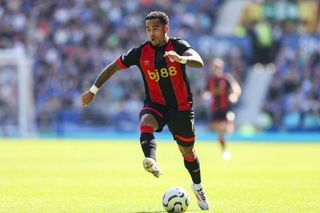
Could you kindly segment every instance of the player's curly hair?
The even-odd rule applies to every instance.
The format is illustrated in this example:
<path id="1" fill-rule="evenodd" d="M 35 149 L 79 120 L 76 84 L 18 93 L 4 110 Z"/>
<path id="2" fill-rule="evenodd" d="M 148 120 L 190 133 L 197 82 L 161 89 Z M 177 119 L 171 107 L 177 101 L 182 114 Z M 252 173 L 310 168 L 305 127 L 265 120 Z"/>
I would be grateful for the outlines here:
<path id="1" fill-rule="evenodd" d="M 166 24 L 164 25 L 169 24 L 169 18 L 167 14 L 161 11 L 153 11 L 148 14 L 146 16 L 145 20 L 155 19 L 159 19 L 161 23 Z"/>

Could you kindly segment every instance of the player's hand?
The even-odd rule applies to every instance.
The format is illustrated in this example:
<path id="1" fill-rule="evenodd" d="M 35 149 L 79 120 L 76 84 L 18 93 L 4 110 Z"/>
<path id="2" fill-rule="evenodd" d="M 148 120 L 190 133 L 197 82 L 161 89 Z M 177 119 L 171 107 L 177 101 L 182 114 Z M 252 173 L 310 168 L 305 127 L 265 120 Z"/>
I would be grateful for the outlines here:
<path id="1" fill-rule="evenodd" d="M 94 98 L 94 94 L 89 91 L 84 92 L 81 96 L 82 104 L 83 107 L 85 107 L 92 102 L 93 98 Z"/>
<path id="2" fill-rule="evenodd" d="M 162 56 L 164 57 L 168 57 L 171 62 L 178 61 L 176 62 L 180 62 L 182 58 L 180 57 L 182 56 L 178 55 L 175 51 L 166 51 L 164 55 Z"/>
<path id="3" fill-rule="evenodd" d="M 238 97 L 238 96 L 232 93 L 228 96 L 229 101 L 234 104 L 237 103 L 239 98 Z"/>
<path id="4" fill-rule="evenodd" d="M 202 95 L 202 99 L 206 101 L 209 101 L 212 97 L 211 98 L 211 93 L 209 91 L 205 91 Z"/>

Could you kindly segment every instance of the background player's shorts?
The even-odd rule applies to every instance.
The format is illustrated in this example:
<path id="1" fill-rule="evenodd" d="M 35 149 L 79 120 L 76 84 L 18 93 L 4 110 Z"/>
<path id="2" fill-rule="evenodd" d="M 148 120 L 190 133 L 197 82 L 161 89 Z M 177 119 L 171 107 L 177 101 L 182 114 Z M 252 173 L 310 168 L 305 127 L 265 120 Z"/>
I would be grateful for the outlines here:
<path id="1" fill-rule="evenodd" d="M 161 132 L 164 126 L 167 124 L 169 129 L 173 136 L 174 140 L 180 145 L 186 147 L 193 145 L 195 140 L 195 135 L 194 120 L 195 116 L 193 110 L 181 111 L 165 106 L 154 103 L 147 103 L 141 111 L 139 115 L 140 119 L 145 114 L 152 114 L 156 119 L 158 123 L 158 128 L 155 132 Z"/>
<path id="2" fill-rule="evenodd" d="M 229 120 L 228 115 L 228 114 L 233 113 L 229 110 L 217 110 L 219 111 L 215 111 L 211 113 L 211 120 L 212 122 L 217 121 L 217 122 L 222 121 L 227 121 Z"/>

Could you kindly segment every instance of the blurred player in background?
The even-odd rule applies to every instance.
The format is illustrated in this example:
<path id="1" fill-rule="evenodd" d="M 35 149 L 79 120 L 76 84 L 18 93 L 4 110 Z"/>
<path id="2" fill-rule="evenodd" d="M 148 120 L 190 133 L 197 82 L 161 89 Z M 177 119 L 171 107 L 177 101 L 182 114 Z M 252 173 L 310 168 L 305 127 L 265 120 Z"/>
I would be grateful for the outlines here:
<path id="1" fill-rule="evenodd" d="M 209 209 L 209 204 L 205 195 L 201 182 L 200 167 L 199 160 L 195 152 L 194 145 L 195 139 L 193 102 L 188 79 L 186 72 L 186 66 L 198 68 L 203 67 L 203 62 L 199 54 L 184 40 L 177 38 L 172 38 L 168 36 L 169 26 L 169 18 L 165 13 L 158 11 L 153 11 L 146 16 L 146 30 L 148 41 L 122 55 L 103 69 L 90 89 L 81 95 L 82 103 L 84 107 L 91 103 L 94 97 L 103 84 L 115 73 L 119 70 L 135 65 L 140 69 L 145 88 L 145 96 L 144 107 L 140 113 L 140 142 L 145 157 L 143 163 L 145 170 L 151 173 L 158 178 L 162 173 L 156 161 L 156 148 L 157 144 L 154 135 L 154 131 L 161 132 L 163 127 L 167 125 L 175 140 L 184 159 L 184 164 L 192 179 L 191 187 L 197 198 L 199 207 L 204 210 Z"/>
<path id="2" fill-rule="evenodd" d="M 237 102 L 241 94 L 241 88 L 237 82 L 232 75 L 228 73 L 224 73 L 224 69 L 225 65 L 223 60 L 219 58 L 215 58 L 212 63 L 212 74 L 208 80 L 208 91 L 204 95 L 211 98 L 210 111 L 211 116 L 210 121 L 210 128 L 217 133 L 219 142 L 221 146 L 222 150 L 222 155 L 223 159 L 227 160 L 231 160 L 231 154 L 226 148 L 226 142 L 225 135 L 233 132 L 234 128 L 234 121 L 235 115 L 232 111 L 232 105 Z"/>

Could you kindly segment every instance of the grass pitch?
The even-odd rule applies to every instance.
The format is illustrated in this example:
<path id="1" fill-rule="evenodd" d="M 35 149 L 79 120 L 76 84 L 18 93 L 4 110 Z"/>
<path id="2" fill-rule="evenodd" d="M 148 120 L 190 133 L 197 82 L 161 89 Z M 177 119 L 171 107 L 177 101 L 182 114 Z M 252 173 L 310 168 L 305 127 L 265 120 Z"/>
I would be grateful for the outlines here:
<path id="1" fill-rule="evenodd" d="M 185 169 L 176 144 L 172 142 L 159 141 L 158 148 L 158 162 L 164 173 L 159 180 L 145 172 L 142 166 L 143 155 L 138 140 L 126 141 L 112 141 L 40 140 L 26 141 L 0 139 L 0 213 L 7 213 L 63 213 L 120 213 L 147 213 L 164 212 L 161 203 L 163 193 L 168 188 L 174 186 L 180 186 L 186 189 L 190 195 L 192 201 L 187 212 L 200 212 L 193 194 L 189 186 L 191 179 Z M 219 146 L 215 143 L 205 143 L 197 142 L 196 147 L 201 163 L 203 183 L 211 205 L 211 210 L 205 212 L 280 212 L 320 212 L 320 144 L 278 143 L 230 143 L 229 148 L 233 155 L 232 161 L 222 161 Z"/>

